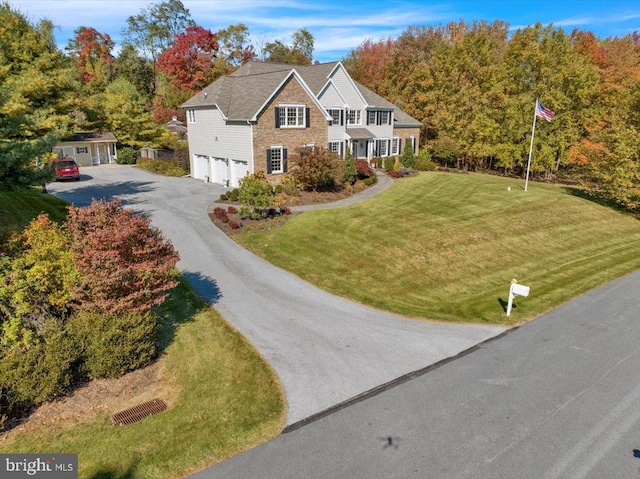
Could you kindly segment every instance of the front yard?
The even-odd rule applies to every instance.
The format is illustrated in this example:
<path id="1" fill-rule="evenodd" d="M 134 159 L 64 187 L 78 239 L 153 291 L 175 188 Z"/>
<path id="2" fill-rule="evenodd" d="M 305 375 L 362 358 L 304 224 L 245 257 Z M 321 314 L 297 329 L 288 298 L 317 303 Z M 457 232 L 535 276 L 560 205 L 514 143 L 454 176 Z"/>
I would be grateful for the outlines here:
<path id="1" fill-rule="evenodd" d="M 534 184 L 524 193 L 521 181 L 496 177 L 428 172 L 396 181 L 391 189 L 357 205 L 339 209 L 308 212 L 290 217 L 282 227 L 265 231 L 248 231 L 236 237 L 237 241 L 271 262 L 332 293 L 381 309 L 416 318 L 463 322 L 512 324 L 533 318 L 588 290 L 640 268 L 640 223 L 637 218 L 597 204 L 572 193 L 571 189 L 555 185 Z M 504 315 L 509 286 L 513 278 L 532 288 L 529 298 L 518 298 L 510 319 Z"/>

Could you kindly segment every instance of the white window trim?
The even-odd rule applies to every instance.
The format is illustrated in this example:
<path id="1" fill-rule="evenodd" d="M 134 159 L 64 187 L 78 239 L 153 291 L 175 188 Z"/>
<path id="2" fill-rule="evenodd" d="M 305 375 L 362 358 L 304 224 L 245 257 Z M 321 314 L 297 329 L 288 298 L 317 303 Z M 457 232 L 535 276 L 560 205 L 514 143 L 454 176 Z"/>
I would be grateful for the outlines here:
<path id="1" fill-rule="evenodd" d="M 331 120 L 331 126 L 340 126 L 341 109 L 335 108 L 329 108 L 327 111 L 329 115 L 332 119 Z M 333 115 L 337 113 L 337 118 Z"/>
<path id="2" fill-rule="evenodd" d="M 354 126 L 361 125 L 362 123 L 362 117 L 361 110 L 353 110 L 349 109 L 351 110 L 347 110 L 346 117 L 347 115 L 347 125 Z M 351 113 L 354 113 L 355 119 L 354 117 L 354 122 L 352 122 Z"/>
<path id="3" fill-rule="evenodd" d="M 281 145 L 270 146 L 271 154 L 271 174 L 276 174 L 285 172 L 284 171 L 284 147 L 285 146 Z M 279 151 L 280 153 L 280 168 L 278 169 L 273 168 L 273 152 L 275 151 Z"/>
<path id="4" fill-rule="evenodd" d="M 279 107 L 279 122 L 280 128 L 306 128 L 306 106 L 303 104 L 280 104 Z M 288 125 L 289 114 L 288 116 L 289 111 L 295 109 L 296 115 L 295 114 L 296 121 L 295 125 Z"/>
<path id="5" fill-rule="evenodd" d="M 378 150 L 377 152 L 379 157 L 388 157 L 389 155 L 389 139 L 387 138 L 377 139 L 378 143 Z M 385 150 L 383 155 L 380 150 L 382 150 L 382 145 L 384 145 Z"/>
<path id="6" fill-rule="evenodd" d="M 399 137 L 393 137 L 391 144 L 391 155 L 399 155 L 400 153 L 399 149 L 400 139 Z"/>
<path id="7" fill-rule="evenodd" d="M 195 110 L 193 109 L 187 109 L 187 122 L 192 124 L 197 122 L 196 121 Z"/>
<path id="8" fill-rule="evenodd" d="M 333 140 L 329 141 L 329 151 L 336 154 L 340 155 L 340 148 L 342 141 L 340 140 Z M 336 150 L 333 149 L 334 146 L 336 146 Z"/>

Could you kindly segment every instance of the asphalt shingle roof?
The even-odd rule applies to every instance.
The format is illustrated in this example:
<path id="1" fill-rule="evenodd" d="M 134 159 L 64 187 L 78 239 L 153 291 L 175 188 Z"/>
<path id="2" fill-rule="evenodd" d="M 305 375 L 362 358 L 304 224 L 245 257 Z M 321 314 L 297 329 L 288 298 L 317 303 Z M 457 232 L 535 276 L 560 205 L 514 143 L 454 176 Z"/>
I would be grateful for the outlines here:
<path id="1" fill-rule="evenodd" d="M 301 77 L 314 94 L 318 95 L 329 79 L 329 76 L 339 62 L 334 62 L 312 65 L 295 65 L 260 62 L 248 62 L 229 76 L 221 77 L 183 104 L 185 108 L 217 105 L 225 117 L 232 120 L 248 120 L 254 117 L 280 84 L 295 70 Z M 395 109 L 395 126 L 421 126 L 419 122 L 400 110 L 394 105 L 361 84 L 353 81 L 369 107 Z"/>

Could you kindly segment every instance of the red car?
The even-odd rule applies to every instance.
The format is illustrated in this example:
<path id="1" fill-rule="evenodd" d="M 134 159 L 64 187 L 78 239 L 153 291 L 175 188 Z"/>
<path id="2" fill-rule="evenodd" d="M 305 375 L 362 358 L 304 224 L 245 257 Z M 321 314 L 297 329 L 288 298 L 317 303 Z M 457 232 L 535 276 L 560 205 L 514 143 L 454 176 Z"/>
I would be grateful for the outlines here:
<path id="1" fill-rule="evenodd" d="M 79 167 L 75 161 L 71 158 L 62 158 L 60 159 L 56 159 L 51 162 L 51 166 L 56 180 L 69 179 L 79 181 L 80 177 Z"/>

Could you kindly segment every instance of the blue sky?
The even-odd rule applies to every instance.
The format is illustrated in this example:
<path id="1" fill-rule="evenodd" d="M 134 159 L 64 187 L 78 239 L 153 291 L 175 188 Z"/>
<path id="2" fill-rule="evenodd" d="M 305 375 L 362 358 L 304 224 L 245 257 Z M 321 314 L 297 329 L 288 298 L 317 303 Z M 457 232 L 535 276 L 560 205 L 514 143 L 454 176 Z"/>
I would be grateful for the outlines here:
<path id="1" fill-rule="evenodd" d="M 514 29 L 541 22 L 564 28 L 569 32 L 574 28 L 591 31 L 599 37 L 622 36 L 640 29 L 640 2 L 636 0 L 447 0 L 440 1 L 346 0 L 181 0 L 197 24 L 215 31 L 240 23 L 247 25 L 254 44 L 259 46 L 276 39 L 289 43 L 292 32 L 304 27 L 313 34 L 315 40 L 314 59 L 323 62 L 339 60 L 367 39 L 396 38 L 410 25 L 435 26 L 462 19 L 468 22 L 475 20 L 504 20 Z M 48 17 L 57 27 L 56 40 L 61 47 L 65 46 L 78 26 L 92 27 L 103 33 L 108 33 L 118 46 L 128 17 L 162 0 L 8 0 L 9 4 L 24 14 L 33 22 Z"/>

